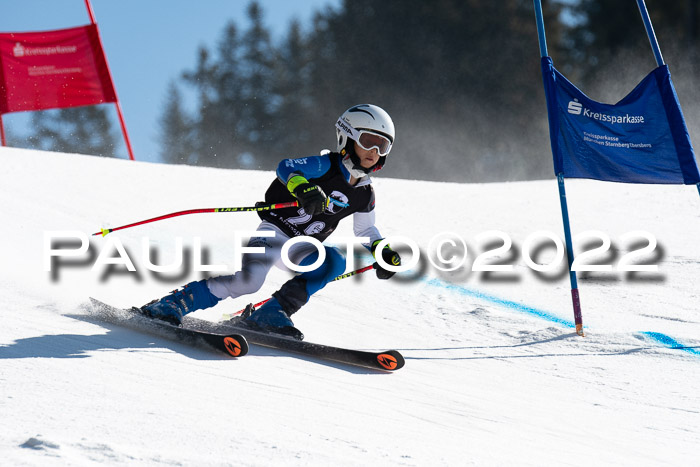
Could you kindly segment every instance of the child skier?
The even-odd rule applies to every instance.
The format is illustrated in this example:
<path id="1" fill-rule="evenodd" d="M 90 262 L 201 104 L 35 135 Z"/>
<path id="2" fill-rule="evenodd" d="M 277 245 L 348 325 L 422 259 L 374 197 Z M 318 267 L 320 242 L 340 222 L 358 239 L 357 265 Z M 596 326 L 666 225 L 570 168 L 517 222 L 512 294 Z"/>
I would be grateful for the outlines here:
<path id="1" fill-rule="evenodd" d="M 267 274 L 273 265 L 286 269 L 281 259 L 282 247 L 290 238 L 305 235 L 324 241 L 335 229 L 341 219 L 353 214 L 355 236 L 370 238 L 367 246 L 375 257 L 379 252 L 386 263 L 398 266 L 401 262 L 399 255 L 388 246 L 377 252 L 376 247 L 383 238 L 375 226 L 374 193 L 368 173 L 380 170 L 384 165 L 395 138 L 394 125 L 389 115 L 377 105 L 364 104 L 351 107 L 336 122 L 337 151 L 305 158 L 282 160 L 277 169 L 277 176 L 265 194 L 265 203 L 279 203 L 296 200 L 300 207 L 259 212 L 262 221 L 257 231 L 274 232 L 274 236 L 254 237 L 249 240 L 248 247 L 264 247 L 264 254 L 243 254 L 241 271 L 234 274 L 192 282 L 164 297 L 140 308 L 146 315 L 179 324 L 185 314 L 214 306 L 222 299 L 254 293 L 262 287 Z M 312 271 L 301 273 L 283 284 L 270 300 L 257 310 L 249 306 L 236 324 L 253 329 L 290 335 L 299 339 L 304 337 L 294 326 L 290 318 L 311 296 L 344 271 L 346 259 L 338 249 L 324 245 L 326 257 L 322 265 Z M 318 258 L 318 250 L 309 242 L 300 242 L 291 246 L 288 256 L 291 261 L 301 266 L 313 265 Z M 388 279 L 394 274 L 375 263 L 377 278 Z"/>

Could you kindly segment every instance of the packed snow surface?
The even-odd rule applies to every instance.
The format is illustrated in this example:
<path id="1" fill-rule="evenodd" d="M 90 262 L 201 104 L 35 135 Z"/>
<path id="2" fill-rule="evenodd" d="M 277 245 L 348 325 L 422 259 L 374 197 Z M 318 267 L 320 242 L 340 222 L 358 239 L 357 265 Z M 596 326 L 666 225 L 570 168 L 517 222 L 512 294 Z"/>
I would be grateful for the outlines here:
<path id="1" fill-rule="evenodd" d="M 211 275 L 232 273 L 236 232 L 254 232 L 259 221 L 255 213 L 192 214 L 90 238 L 85 252 L 78 251 L 82 235 L 185 209 L 249 206 L 260 200 L 274 173 L 160 165 L 84 156 L 2 148 L 0 279 L 0 463 L 4 465 L 419 465 L 696 465 L 700 435 L 700 200 L 695 187 L 630 185 L 568 180 L 567 191 L 573 234 L 598 231 L 576 240 L 576 252 L 592 251 L 585 264 L 612 266 L 612 271 L 579 272 L 585 338 L 575 334 L 568 273 L 547 233 L 564 239 L 556 180 L 490 184 L 455 184 L 376 178 L 377 226 L 408 263 L 412 255 L 407 239 L 418 245 L 419 263 L 386 282 L 370 273 L 328 284 L 293 319 L 309 341 L 372 350 L 398 349 L 406 358 L 406 367 L 394 373 L 368 370 L 253 346 L 249 355 L 237 359 L 96 319 L 86 307 L 91 296 L 119 307 L 140 305 L 190 281 Z M 210 322 L 272 294 L 291 274 L 273 269 L 262 291 L 195 313 Z M 451 272 L 442 272 L 434 247 L 440 246 L 443 260 L 460 256 L 462 239 L 467 244 L 468 260 Z M 342 247 L 341 237 L 353 236 L 349 218 L 327 242 Z M 619 269 L 630 258 L 632 264 L 658 265 L 658 271 L 624 272 Z M 474 264 L 513 265 L 510 271 L 474 272 Z M 537 273 L 524 259 L 529 255 L 537 264 L 555 264 L 553 271 Z M 150 271 L 148 264 L 177 266 L 183 249 L 183 265 L 162 273 Z M 353 254 L 357 268 L 372 260 L 359 248 Z M 77 256 L 54 258 L 51 249 L 76 252 Z M 482 253 L 501 247 L 496 259 Z M 127 271 L 125 255 L 136 271 Z"/>

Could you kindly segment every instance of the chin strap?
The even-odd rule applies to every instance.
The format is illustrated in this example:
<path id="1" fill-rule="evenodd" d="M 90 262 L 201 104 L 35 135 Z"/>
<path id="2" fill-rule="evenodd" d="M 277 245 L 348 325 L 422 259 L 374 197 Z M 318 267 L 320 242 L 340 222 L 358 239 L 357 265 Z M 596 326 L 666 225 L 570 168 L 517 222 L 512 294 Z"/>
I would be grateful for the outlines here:
<path id="1" fill-rule="evenodd" d="M 343 148 L 340 153 L 343 161 L 348 154 L 353 165 L 352 169 L 362 173 L 364 175 L 375 172 L 381 169 L 384 165 L 387 156 L 380 156 L 378 162 L 369 169 L 362 167 L 358 157 L 354 151 Z M 350 139 L 347 141 L 351 141 Z"/>

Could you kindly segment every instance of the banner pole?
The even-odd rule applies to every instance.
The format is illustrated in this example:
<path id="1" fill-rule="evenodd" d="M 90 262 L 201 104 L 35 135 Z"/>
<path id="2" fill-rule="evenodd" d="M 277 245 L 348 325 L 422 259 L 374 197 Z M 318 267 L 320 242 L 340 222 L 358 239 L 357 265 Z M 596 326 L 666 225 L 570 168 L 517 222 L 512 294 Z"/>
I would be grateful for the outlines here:
<path id="1" fill-rule="evenodd" d="M 661 53 L 655 33 L 644 0 L 637 0 L 638 6 L 649 40 L 653 52 L 658 66 L 663 66 L 665 63 Z M 696 186 L 700 195 L 700 182 Z"/>
<path id="2" fill-rule="evenodd" d="M 582 315 L 576 273 L 572 270 L 572 266 L 574 259 L 573 242 L 572 242 L 570 225 L 563 172 L 557 174 L 560 203 L 566 243 L 569 274 L 571 286 L 571 292 L 575 323 L 576 333 L 581 336 L 584 336 L 582 320 Z M 541 0 L 533 0 L 537 25 L 539 45 L 541 57 L 543 58 L 548 56 L 544 23 L 541 2 Z"/>
<path id="3" fill-rule="evenodd" d="M 86 7 L 91 24 L 95 26 L 96 29 L 100 47 L 105 58 L 106 66 L 110 81 L 114 90 L 116 103 L 115 104 L 119 121 L 130 160 L 135 160 L 132 147 L 130 141 L 126 127 L 119 99 L 117 95 L 116 87 L 114 85 L 114 81 L 109 67 L 104 49 L 95 18 L 93 10 L 91 5 L 90 0 L 85 0 Z"/>
<path id="4" fill-rule="evenodd" d="M 130 160 L 134 161 L 135 159 L 133 153 L 133 151 L 127 131 L 120 103 L 118 99 L 115 104 L 119 120 L 121 129 L 123 134 Z M 116 95 L 116 89 L 115 92 Z"/>
<path id="5" fill-rule="evenodd" d="M 572 302 L 574 313 L 576 333 L 581 336 L 584 336 L 579 292 L 578 289 L 576 272 L 571 269 L 574 261 L 574 252 L 570 225 L 563 173 L 559 173 L 557 176 L 563 224 L 564 228 L 567 253 L 569 274 L 571 287 Z"/>
<path id="6" fill-rule="evenodd" d="M 637 0 L 638 7 L 648 36 L 648 38 L 658 66 L 663 66 L 665 63 L 661 53 L 655 33 L 644 0 Z M 696 186 L 700 195 L 700 182 Z"/>
<path id="7" fill-rule="evenodd" d="M 541 57 L 545 57 L 549 55 L 548 54 L 546 39 L 544 24 L 542 9 L 541 4 L 541 0 L 534 0 L 534 3 L 538 34 L 539 45 Z"/>
<path id="8" fill-rule="evenodd" d="M 665 64 L 658 43 L 644 0 L 637 0 L 638 7 L 649 39 L 649 41 L 657 63 L 657 66 L 662 66 Z"/>
<path id="9" fill-rule="evenodd" d="M 96 23 L 92 7 L 89 0 L 85 0 L 86 7 L 91 24 L 95 25 Z"/>
<path id="10" fill-rule="evenodd" d="M 2 120 L 2 116 L 0 113 L 0 140 L 3 147 L 6 146 L 6 139 L 4 127 L 4 124 Z M 699 188 L 700 190 L 700 185 Z"/>

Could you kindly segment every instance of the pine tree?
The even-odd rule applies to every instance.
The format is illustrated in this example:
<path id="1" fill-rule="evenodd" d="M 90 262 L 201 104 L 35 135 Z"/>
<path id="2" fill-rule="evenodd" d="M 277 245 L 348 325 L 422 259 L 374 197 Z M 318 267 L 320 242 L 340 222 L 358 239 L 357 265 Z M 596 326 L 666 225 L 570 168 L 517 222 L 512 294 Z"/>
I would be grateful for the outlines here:
<path id="1" fill-rule="evenodd" d="M 40 111 L 32 114 L 32 127 L 34 131 L 28 138 L 28 142 L 31 147 L 44 150 L 95 155 L 107 157 L 116 157 L 116 144 L 117 138 L 115 134 L 105 106 L 83 106 L 56 110 Z"/>
<path id="2" fill-rule="evenodd" d="M 567 7 L 568 14 L 576 20 L 566 33 L 564 39 L 567 46 L 565 57 L 569 57 L 572 72 L 569 77 L 578 85 L 584 87 L 592 98 L 611 103 L 616 102 L 629 92 L 644 76 L 657 66 L 636 2 L 613 2 L 602 0 L 582 0 Z M 690 78 L 676 81 L 680 95 L 688 94 L 695 95 L 698 91 L 695 77 L 699 73 L 700 41 L 697 30 L 700 23 L 700 12 L 697 0 L 669 2 L 664 0 L 647 0 L 646 5 L 665 59 L 673 71 L 681 70 Z"/>
<path id="3" fill-rule="evenodd" d="M 190 117 L 182 110 L 182 96 L 176 84 L 172 81 L 168 87 L 166 102 L 163 113 L 160 119 L 161 143 L 161 158 L 165 163 L 182 164 L 189 163 L 195 152 L 192 141 L 192 125 Z"/>
<path id="4" fill-rule="evenodd" d="M 210 57 L 210 52 L 204 47 L 200 48 L 196 70 L 183 73 L 184 81 L 196 89 L 198 104 L 197 114 L 193 127 L 192 143 L 196 155 L 195 162 L 200 165 L 219 167 L 235 167 L 231 160 L 236 151 L 236 132 L 235 117 L 238 113 L 235 87 L 226 85 L 237 78 L 235 68 L 237 61 L 235 57 L 238 49 L 236 27 L 230 22 L 219 46 L 224 58 L 219 62 Z"/>
<path id="5" fill-rule="evenodd" d="M 378 104 L 391 113 L 397 128 L 397 141 L 383 175 L 459 181 L 477 181 L 549 177 L 551 172 L 536 31 L 532 3 L 525 0 L 432 0 L 344 0 L 339 8 L 316 13 L 310 33 L 304 34 L 298 24 L 293 23 L 281 44 L 274 44 L 263 24 L 263 13 L 258 1 L 248 4 L 248 27 L 240 32 L 233 22 L 228 24 L 215 51 L 201 50 L 196 68 L 183 76 L 197 91 L 198 107 L 194 121 L 193 142 L 199 165 L 273 169 L 281 157 L 312 154 L 324 147 L 335 149 L 333 121 L 349 106 L 366 102 Z M 543 1 L 551 52 L 559 52 L 560 30 L 554 20 L 559 13 L 559 1 Z"/>
<path id="6" fill-rule="evenodd" d="M 274 49 L 271 43 L 269 31 L 264 27 L 262 10 L 257 2 L 253 1 L 248 8 L 249 26 L 241 36 L 234 21 L 227 23 L 213 56 L 206 48 L 201 48 L 196 69 L 182 74 L 186 83 L 195 87 L 198 98 L 198 112 L 193 128 L 193 143 L 197 156 L 197 163 L 217 167 L 272 168 L 279 158 L 279 154 L 275 154 L 274 147 L 278 134 L 275 128 L 275 108 L 280 104 L 273 93 L 274 65 Z"/>
<path id="7" fill-rule="evenodd" d="M 263 23 L 263 13 L 258 1 L 252 1 L 249 5 L 247 11 L 250 26 L 246 31 L 242 39 L 242 48 L 241 67 L 244 78 L 240 83 L 243 117 L 240 122 L 240 135 L 246 140 L 244 156 L 253 157 L 256 168 L 272 168 L 281 157 L 274 153 L 276 130 L 274 126 L 273 115 L 276 105 L 272 82 L 274 75 L 274 54 L 269 32 Z"/>
<path id="8" fill-rule="evenodd" d="M 315 46 L 312 90 L 319 108 L 331 108 L 339 112 L 356 103 L 371 102 L 383 107 L 393 116 L 397 129 L 397 142 L 382 174 L 397 176 L 462 181 L 530 178 L 548 176 L 547 137 L 531 137 L 546 119 L 532 3 L 519 0 L 436 0 L 429 2 L 418 0 L 354 0 L 343 2 L 342 8 L 328 12 L 319 18 L 310 43 Z M 550 17 L 556 6 L 546 1 L 545 12 Z M 392 164 L 394 153 L 401 155 L 402 164 Z M 436 150 L 441 156 L 439 160 L 432 157 Z"/>
<path id="9" fill-rule="evenodd" d="M 278 155 L 289 156 L 307 155 L 319 151 L 321 142 L 313 130 L 313 117 L 316 110 L 309 87 L 311 83 L 311 60 L 309 49 L 298 21 L 293 21 L 285 38 L 276 52 L 274 75 L 272 85 L 272 93 L 277 103 L 275 107 L 273 149 Z"/>

